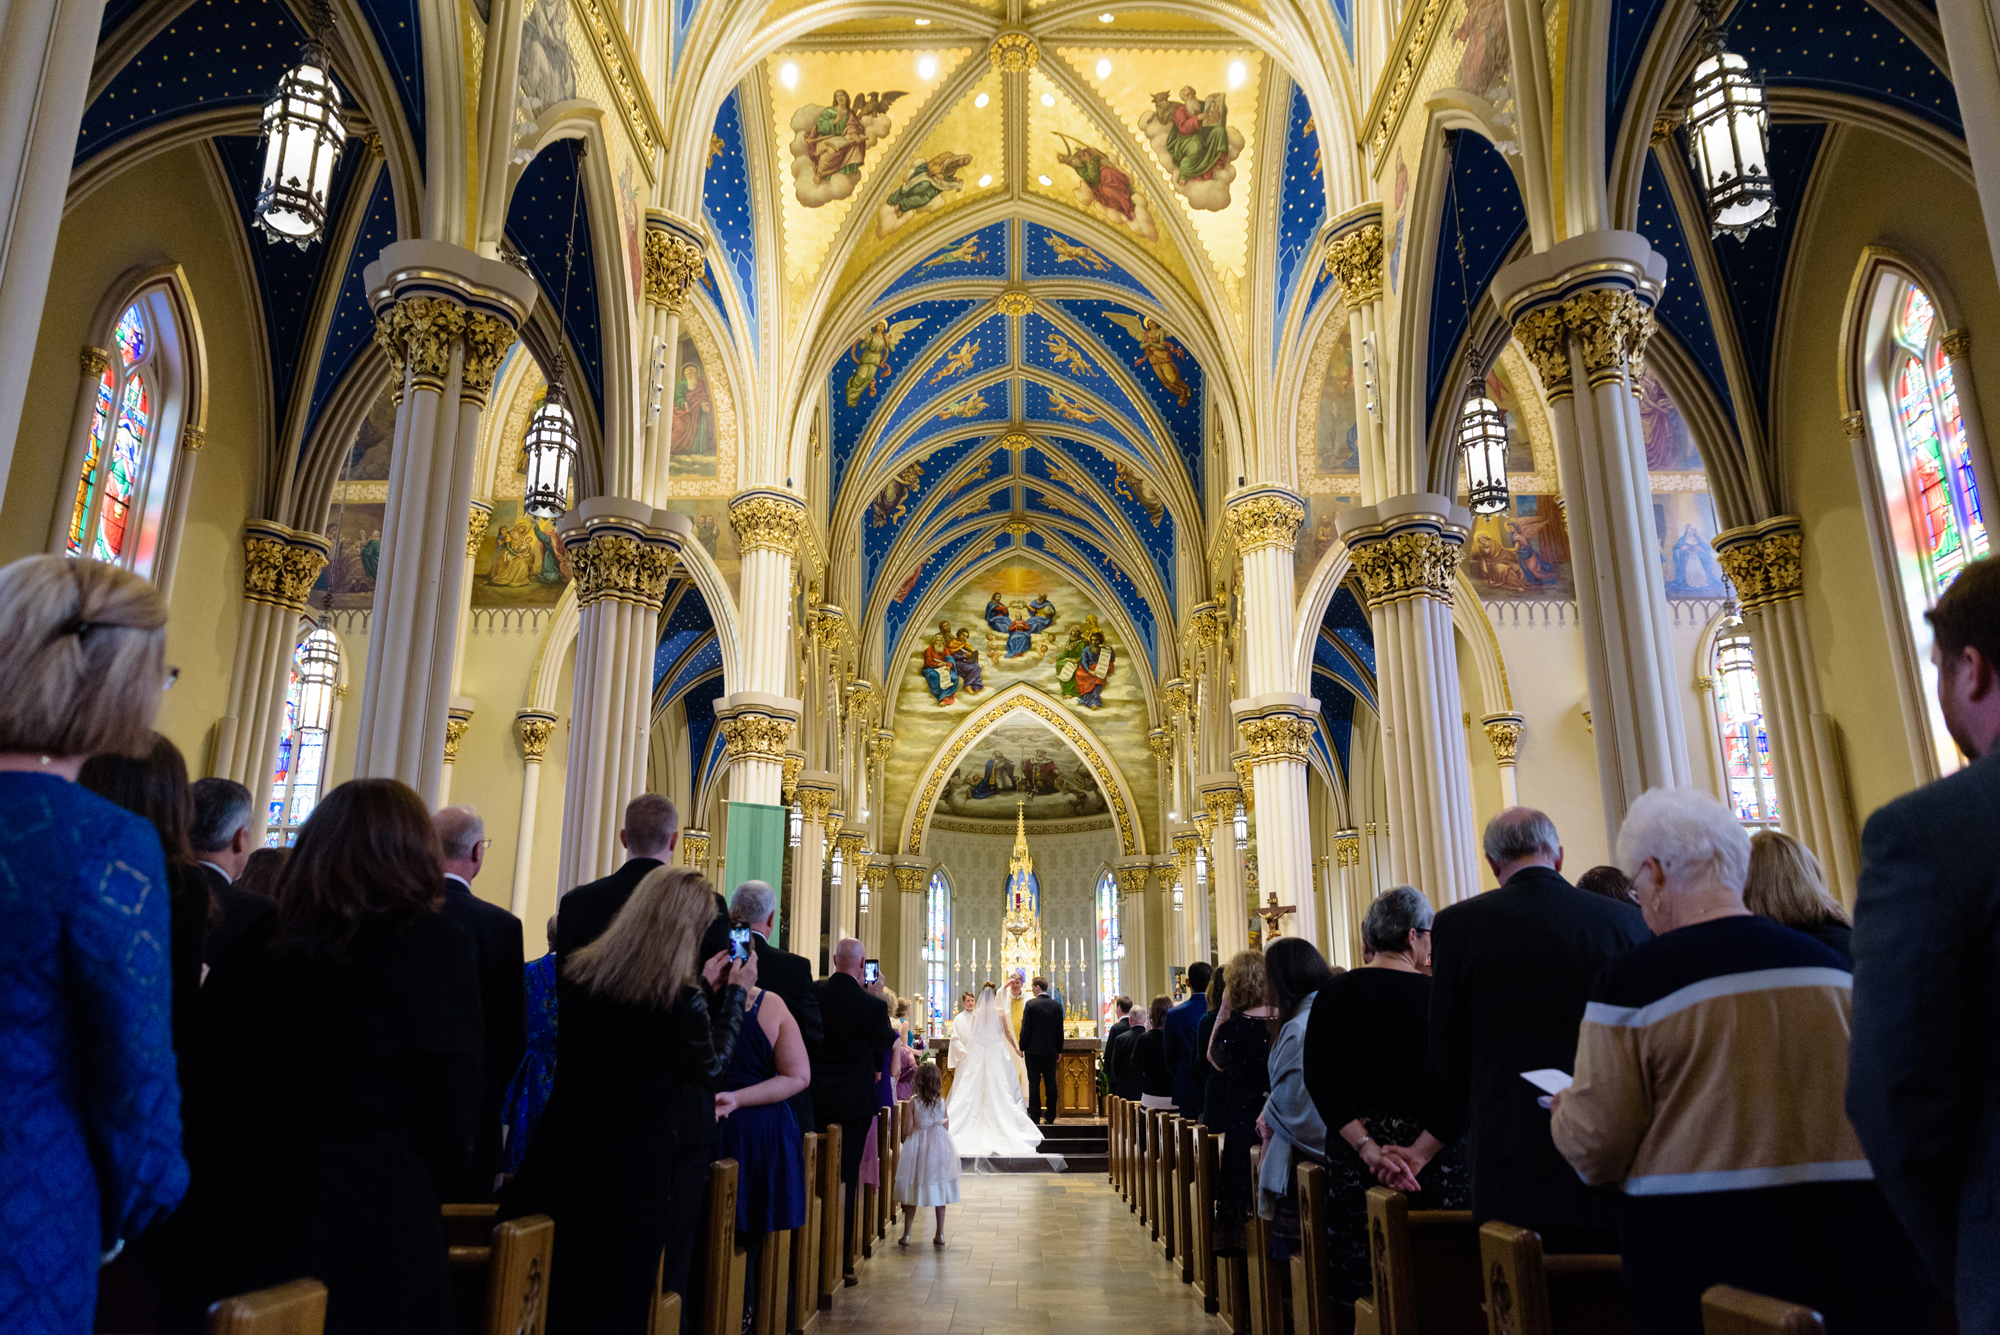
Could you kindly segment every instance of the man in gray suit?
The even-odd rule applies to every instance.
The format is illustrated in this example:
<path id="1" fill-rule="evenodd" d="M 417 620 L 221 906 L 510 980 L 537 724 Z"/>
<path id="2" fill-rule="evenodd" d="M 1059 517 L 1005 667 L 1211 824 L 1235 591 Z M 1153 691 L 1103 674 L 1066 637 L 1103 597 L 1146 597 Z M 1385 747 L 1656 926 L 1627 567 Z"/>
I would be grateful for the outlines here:
<path id="1" fill-rule="evenodd" d="M 1854 933 L 1854 999 L 1847 1111 L 1877 1177 L 1934 1278 L 1954 1300 L 1964 1335 L 2000 1333 L 2000 1065 L 2000 860 L 1992 843 L 2000 818 L 2000 560 L 1986 559 L 1967 566 L 1930 613 L 1939 705 L 1952 736 L 1971 763 L 1955 773 L 1878 809 L 1865 825 Z"/>

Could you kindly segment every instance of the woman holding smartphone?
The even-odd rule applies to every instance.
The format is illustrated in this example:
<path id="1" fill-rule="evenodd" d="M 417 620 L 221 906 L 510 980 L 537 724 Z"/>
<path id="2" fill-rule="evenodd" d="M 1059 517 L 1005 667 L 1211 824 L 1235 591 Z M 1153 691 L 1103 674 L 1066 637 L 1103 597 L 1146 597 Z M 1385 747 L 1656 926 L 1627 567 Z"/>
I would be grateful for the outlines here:
<path id="1" fill-rule="evenodd" d="M 739 1166 L 737 1192 L 737 1227 L 745 1236 L 749 1273 L 755 1274 L 758 1257 L 770 1233 L 798 1228 L 805 1221 L 807 1205 L 801 1131 L 787 1100 L 810 1083 L 810 1067 L 797 1020 L 778 994 L 752 985 L 743 996 L 744 1017 L 740 1037 L 720 1079 L 714 1105 L 720 1122 L 717 1158 L 734 1158 Z M 744 1328 L 754 1319 L 757 1285 L 746 1285 Z M 749 929 L 732 930 L 731 953 L 748 948 L 735 938 Z"/>

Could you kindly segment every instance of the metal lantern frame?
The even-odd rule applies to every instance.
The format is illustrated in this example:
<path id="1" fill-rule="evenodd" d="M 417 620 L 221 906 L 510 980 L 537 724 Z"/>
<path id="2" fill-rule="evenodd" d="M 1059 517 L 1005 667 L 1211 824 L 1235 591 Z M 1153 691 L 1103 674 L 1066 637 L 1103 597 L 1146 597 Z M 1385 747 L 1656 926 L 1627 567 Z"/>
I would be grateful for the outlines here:
<path id="1" fill-rule="evenodd" d="M 789 847 L 796 849 L 802 846 L 803 805 L 795 798 L 788 811 L 788 837 Z"/>
<path id="2" fill-rule="evenodd" d="M 863 864 L 857 879 L 857 910 L 859 915 L 867 915 L 870 911 L 872 877 L 866 867 L 864 850 Z"/>
<path id="3" fill-rule="evenodd" d="M 1239 852 L 1247 851 L 1249 842 L 1247 810 L 1245 804 L 1239 799 L 1236 806 L 1233 818 L 1234 832 L 1236 847 Z"/>
<path id="4" fill-rule="evenodd" d="M 1507 477 L 1507 436 L 1504 412 L 1486 392 L 1483 375 L 1475 373 L 1469 383 L 1460 418 L 1459 447 L 1466 484 L 1469 509 L 1476 515 L 1503 514 L 1510 507 Z"/>
<path id="5" fill-rule="evenodd" d="M 326 230 L 332 173 L 346 142 L 346 130 L 340 114 L 340 91 L 333 78 L 324 38 L 329 19 L 323 8 L 316 8 L 316 32 L 302 46 L 298 62 L 283 74 L 261 117 L 266 154 L 253 211 L 254 222 L 270 242 L 289 241 L 305 250 Z"/>
<path id="6" fill-rule="evenodd" d="M 1754 227 L 1775 225 L 1777 212 L 1774 185 L 1769 172 L 1769 120 L 1762 74 L 1751 70 L 1746 60 L 1726 49 L 1714 0 L 1707 0 L 1702 9 L 1708 24 L 1703 53 L 1692 75 L 1686 125 L 1689 158 L 1710 222 L 1712 236 L 1730 235 L 1740 240 Z"/>
<path id="7" fill-rule="evenodd" d="M 574 412 L 570 410 L 564 378 L 564 360 L 559 356 L 547 386 L 546 398 L 529 421 L 523 442 L 527 468 L 523 510 L 540 518 L 555 519 L 566 513 L 575 460 L 579 453 L 579 441 Z"/>

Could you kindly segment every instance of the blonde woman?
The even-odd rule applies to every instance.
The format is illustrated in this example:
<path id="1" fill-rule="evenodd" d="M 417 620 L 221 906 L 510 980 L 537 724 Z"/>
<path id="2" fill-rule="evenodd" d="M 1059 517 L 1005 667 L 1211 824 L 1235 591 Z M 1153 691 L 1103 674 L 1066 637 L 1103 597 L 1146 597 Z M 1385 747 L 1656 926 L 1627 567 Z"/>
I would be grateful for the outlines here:
<path id="1" fill-rule="evenodd" d="M 1851 965 L 1851 917 L 1829 890 L 1818 860 L 1810 849 L 1788 834 L 1766 830 L 1752 837 L 1749 870 L 1744 889 L 1744 905 L 1754 914 L 1809 935 L 1836 952 Z"/>
<path id="2" fill-rule="evenodd" d="M 716 1081 L 730 1065 L 745 1012 L 745 992 L 756 986 L 756 955 L 732 964 L 726 950 L 703 962 L 697 958 L 699 940 L 714 916 L 714 888 L 695 868 L 659 866 L 647 873 L 601 937 L 569 954 L 563 966 L 555 1087 L 518 1176 L 502 1191 L 502 1217 L 542 1212 L 556 1219 L 559 1241 L 550 1294 L 550 1334 L 641 1335 L 656 1298 L 655 1273 L 666 1248 L 666 1288 L 685 1292 L 688 1248 L 668 1245 L 675 1196 L 689 1174 L 704 1174 L 714 1144 L 678 1145 L 674 1129 L 685 1099 L 713 1106 Z M 711 1004 L 701 981 L 721 992 Z"/>

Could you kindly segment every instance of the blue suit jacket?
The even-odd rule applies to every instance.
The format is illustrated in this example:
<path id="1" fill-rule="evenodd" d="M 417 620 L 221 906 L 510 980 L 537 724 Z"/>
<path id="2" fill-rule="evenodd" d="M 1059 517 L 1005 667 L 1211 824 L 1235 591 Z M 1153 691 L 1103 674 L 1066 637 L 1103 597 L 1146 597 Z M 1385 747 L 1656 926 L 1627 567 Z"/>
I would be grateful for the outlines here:
<path id="1" fill-rule="evenodd" d="M 1206 1013 L 1206 998 L 1204 993 L 1195 993 L 1168 1011 L 1164 1029 L 1166 1055 L 1173 1082 L 1173 1096 L 1178 1112 L 1185 1118 L 1198 1118 L 1201 1112 L 1204 1083 L 1199 1077 L 1194 1050 L 1200 1024 Z"/>

